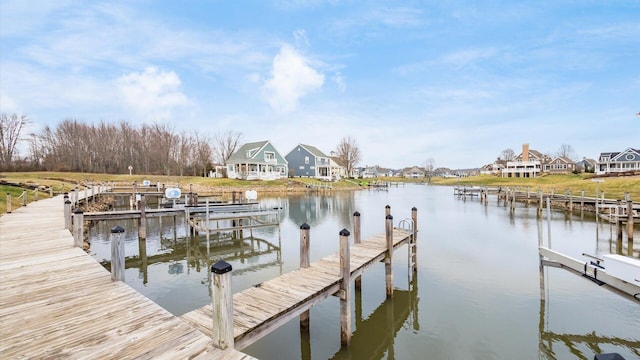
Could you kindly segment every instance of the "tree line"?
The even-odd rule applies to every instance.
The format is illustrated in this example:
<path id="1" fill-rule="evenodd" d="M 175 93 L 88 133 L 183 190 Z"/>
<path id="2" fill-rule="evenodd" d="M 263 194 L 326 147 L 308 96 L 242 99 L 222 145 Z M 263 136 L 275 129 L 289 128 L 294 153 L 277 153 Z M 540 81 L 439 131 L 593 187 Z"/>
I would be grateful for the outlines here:
<path id="1" fill-rule="evenodd" d="M 73 119 L 64 120 L 54 127 L 47 126 L 37 133 L 32 133 L 23 137 L 22 132 L 29 121 L 26 115 L 14 114 L 10 115 L 2 113 L 0 117 L 0 171 L 32 171 L 37 170 L 100 173 L 127 173 L 130 165 L 135 173 L 183 176 L 206 176 L 211 171 L 215 170 L 215 165 L 225 165 L 230 156 L 242 146 L 242 133 L 234 131 L 220 132 L 212 136 L 196 132 L 175 131 L 170 125 L 157 123 L 136 125 L 126 121 L 115 123 L 102 121 L 96 124 L 89 124 Z M 349 170 L 360 161 L 359 149 L 353 137 L 344 137 L 338 145 L 336 150 Z M 19 140 L 27 145 L 26 155 L 19 157 L 18 150 Z"/>

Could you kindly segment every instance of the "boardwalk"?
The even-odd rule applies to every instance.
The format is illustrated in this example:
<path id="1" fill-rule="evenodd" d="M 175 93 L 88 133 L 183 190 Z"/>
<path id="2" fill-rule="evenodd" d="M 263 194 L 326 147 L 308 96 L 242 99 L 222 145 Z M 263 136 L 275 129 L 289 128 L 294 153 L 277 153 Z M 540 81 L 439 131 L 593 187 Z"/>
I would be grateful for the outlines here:
<path id="1" fill-rule="evenodd" d="M 328 297 L 338 292 L 340 280 L 340 254 L 333 254 L 310 264 L 310 266 L 287 273 L 233 295 L 233 316 L 235 347 L 241 350 L 276 328 L 286 323 Z M 359 244 L 351 244 L 350 257 L 351 278 L 361 275 L 369 266 L 384 259 L 387 251 L 387 247 L 385 233 L 363 241 Z M 212 334 L 213 314 L 211 306 L 204 306 L 180 317 L 206 334 Z M 393 229 L 393 245 L 394 249 L 408 243 L 411 238 L 411 233 L 403 230 Z"/>
<path id="2" fill-rule="evenodd" d="M 83 250 L 73 247 L 74 240 L 68 230 L 64 229 L 63 197 L 55 198 L 32 203 L 0 218 L 0 359 L 26 358 L 51 359 L 69 358 L 114 359 L 140 358 L 197 359 L 253 359 L 231 348 L 225 351 L 214 348 L 211 338 L 171 314 L 122 282 L 112 282 L 109 273 Z"/>

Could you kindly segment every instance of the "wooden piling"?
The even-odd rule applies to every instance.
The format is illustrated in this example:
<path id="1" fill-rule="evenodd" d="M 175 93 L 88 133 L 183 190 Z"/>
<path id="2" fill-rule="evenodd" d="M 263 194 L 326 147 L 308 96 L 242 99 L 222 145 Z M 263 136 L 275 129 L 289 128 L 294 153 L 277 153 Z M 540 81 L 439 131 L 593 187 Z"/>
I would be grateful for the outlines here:
<path id="1" fill-rule="evenodd" d="M 580 206 L 581 212 L 584 211 L 584 200 L 585 190 L 581 190 L 581 195 Z"/>
<path id="2" fill-rule="evenodd" d="M 573 200 L 572 191 L 570 190 L 568 190 L 569 202 L 569 211 L 572 212 L 573 212 Z"/>
<path id="3" fill-rule="evenodd" d="M 540 188 L 537 190 L 538 194 L 538 207 L 537 211 L 538 217 L 541 217 L 542 213 L 543 205 L 543 196 L 542 191 Z"/>
<path id="4" fill-rule="evenodd" d="M 147 236 L 146 227 L 146 205 L 145 196 L 144 194 L 140 194 L 140 200 L 138 203 L 138 208 L 140 212 L 140 217 L 138 220 L 138 235 L 139 239 L 147 240 L 146 239 L 146 234 Z"/>
<path id="5" fill-rule="evenodd" d="M 393 295 L 393 269 L 392 265 L 393 247 L 393 215 L 387 215 L 385 225 L 385 233 L 387 248 L 387 252 L 385 258 L 385 270 L 386 290 L 386 294 L 387 298 L 391 298 Z"/>
<path id="6" fill-rule="evenodd" d="M 310 262 L 309 249 L 310 241 L 309 237 L 310 233 L 310 226 L 304 222 L 300 227 L 300 268 L 307 268 Z M 306 309 L 300 316 L 300 329 L 307 332 L 309 331 L 310 321 L 310 311 Z"/>
<path id="7" fill-rule="evenodd" d="M 74 246 L 76 247 L 83 248 L 84 238 L 84 226 L 83 213 L 82 209 L 79 208 L 74 211 L 73 220 L 73 229 Z"/>
<path id="8" fill-rule="evenodd" d="M 233 296 L 231 284 L 232 270 L 232 266 L 221 259 L 211 267 L 212 279 L 212 284 L 213 330 L 213 341 L 215 346 L 223 350 L 230 348 L 234 348 L 233 315 Z"/>
<path id="9" fill-rule="evenodd" d="M 12 212 L 11 201 L 11 197 L 10 193 L 6 193 L 6 210 L 7 214 L 10 214 Z"/>
<path id="10" fill-rule="evenodd" d="M 633 204 L 632 200 L 629 199 L 627 202 L 627 225 L 628 241 L 632 242 L 633 240 L 634 225 L 633 208 Z"/>
<path id="11" fill-rule="evenodd" d="M 622 239 L 623 235 L 623 223 L 622 221 L 623 207 L 619 198 L 617 201 L 616 199 L 616 217 L 615 222 L 616 220 L 616 225 L 617 239 Z"/>
<path id="12" fill-rule="evenodd" d="M 27 206 L 27 191 L 25 190 L 23 190 L 22 196 L 23 202 L 23 206 Z"/>
<path id="13" fill-rule="evenodd" d="M 340 273 L 341 279 L 339 287 L 340 297 L 340 324 L 341 342 L 342 346 L 349 347 L 351 342 L 351 311 L 350 276 L 350 253 L 349 240 L 348 238 L 350 234 L 347 229 L 344 229 L 339 232 L 340 238 Z"/>
<path id="14" fill-rule="evenodd" d="M 39 190 L 37 186 L 34 192 L 34 201 L 38 202 L 37 201 L 39 200 L 38 197 Z"/>
<path id="15" fill-rule="evenodd" d="M 111 229 L 111 277 L 112 281 L 125 281 L 125 251 L 123 235 L 125 230 L 120 226 L 116 226 Z"/>
<path id="16" fill-rule="evenodd" d="M 354 244 L 360 244 L 361 242 L 361 225 L 360 218 L 361 214 L 360 213 L 356 211 L 353 215 L 353 220 L 354 226 L 353 224 L 354 237 L 353 242 L 354 240 Z M 354 282 L 354 286 L 356 290 L 357 291 L 361 290 L 361 275 L 355 278 Z"/>

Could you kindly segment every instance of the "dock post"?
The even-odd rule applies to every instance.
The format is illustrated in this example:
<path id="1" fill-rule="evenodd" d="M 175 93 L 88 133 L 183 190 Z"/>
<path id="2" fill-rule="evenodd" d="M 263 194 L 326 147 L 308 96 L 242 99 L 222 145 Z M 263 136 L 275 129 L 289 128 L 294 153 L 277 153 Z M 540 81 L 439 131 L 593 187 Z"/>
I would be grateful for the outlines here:
<path id="1" fill-rule="evenodd" d="M 125 260 L 124 262 L 125 256 L 124 240 L 123 238 L 124 230 L 121 226 L 116 226 L 111 229 L 111 277 L 112 281 L 125 281 Z"/>
<path id="2" fill-rule="evenodd" d="M 412 265 L 413 269 L 413 273 L 417 273 L 417 234 L 418 230 L 417 223 L 417 208 L 413 207 L 411 211 L 411 218 L 413 223 L 412 236 L 410 244 L 410 251 L 411 255 L 410 258 Z"/>
<path id="3" fill-rule="evenodd" d="M 71 231 L 72 230 L 71 219 L 71 201 L 67 199 L 64 204 L 64 210 L 65 224 L 65 228 Z"/>
<path id="4" fill-rule="evenodd" d="M 81 208 L 79 208 L 74 211 L 73 220 L 73 228 L 74 246 L 76 247 L 83 248 L 84 237 L 83 233 L 84 231 L 84 227 L 83 212 Z"/>
<path id="5" fill-rule="evenodd" d="M 37 186 L 34 192 L 34 201 L 38 202 L 36 201 L 40 200 L 38 198 L 39 189 Z"/>
<path id="6" fill-rule="evenodd" d="M 572 191 L 570 190 L 568 190 L 569 202 L 569 212 L 573 212 L 573 200 Z"/>
<path id="7" fill-rule="evenodd" d="M 619 198 L 617 201 L 616 199 L 616 217 L 615 222 L 616 220 L 616 224 L 617 240 L 621 240 L 623 236 L 623 226 L 622 221 L 623 207 Z"/>
<path id="8" fill-rule="evenodd" d="M 144 194 L 140 194 L 140 199 L 137 206 L 140 212 L 140 217 L 138 221 L 138 235 L 139 239 L 147 240 L 146 239 L 146 205 L 145 196 Z"/>
<path id="9" fill-rule="evenodd" d="M 361 225 L 360 218 L 361 214 L 360 213 L 356 211 L 353 215 L 353 223 L 354 238 L 353 240 L 354 244 L 360 244 L 361 242 Z M 354 286 L 357 292 L 361 290 L 361 275 L 355 278 L 354 282 Z"/>
<path id="10" fill-rule="evenodd" d="M 234 348 L 233 315 L 233 301 L 231 283 L 231 276 L 232 266 L 223 260 L 221 260 L 211 266 L 213 290 L 212 288 L 213 328 L 213 337 L 214 345 L 220 349 Z"/>
<path id="11" fill-rule="evenodd" d="M 539 218 L 542 214 L 543 204 L 543 196 L 542 191 L 539 187 L 537 191 L 538 195 L 538 207 L 537 211 Z"/>
<path id="12" fill-rule="evenodd" d="M 515 202 L 516 192 L 515 187 L 513 190 L 512 188 L 511 195 L 510 208 L 512 212 L 515 211 Z"/>
<path id="13" fill-rule="evenodd" d="M 53 186 L 52 184 L 49 188 L 49 196 L 52 197 L 53 197 Z"/>
<path id="14" fill-rule="evenodd" d="M 386 291 L 386 298 L 393 298 L 393 270 L 392 266 L 393 246 L 393 215 L 387 215 L 385 225 L 385 234 L 387 247 L 387 251 L 385 259 L 385 269 Z"/>
<path id="15" fill-rule="evenodd" d="M 6 193 L 6 210 L 7 214 L 10 214 L 12 212 L 11 203 L 11 197 L 10 193 Z"/>
<path id="16" fill-rule="evenodd" d="M 350 257 L 349 240 L 350 232 L 346 229 L 340 230 L 340 274 L 341 278 L 340 285 L 340 324 L 341 342 L 342 346 L 349 347 L 351 342 L 351 307 L 350 280 Z"/>
<path id="17" fill-rule="evenodd" d="M 548 246 L 551 247 L 551 212 L 550 201 L 550 197 L 547 197 L 546 200 L 547 223 L 548 237 Z"/>
<path id="18" fill-rule="evenodd" d="M 634 219 L 633 214 L 633 203 L 631 199 L 630 198 L 627 202 L 627 223 L 628 241 L 631 242 L 633 241 Z M 632 248 L 631 244 L 629 248 L 629 249 L 633 249 Z M 632 250 L 628 252 L 632 253 Z"/>
<path id="19" fill-rule="evenodd" d="M 300 268 L 308 268 L 310 260 L 309 253 L 309 245 L 310 226 L 304 222 L 300 227 Z M 300 329 L 308 332 L 310 324 L 310 311 L 308 310 L 300 314 Z"/>
<path id="20" fill-rule="evenodd" d="M 580 204 L 581 212 L 585 211 L 584 210 L 584 198 L 585 190 L 581 190 L 581 197 Z"/>
<path id="21" fill-rule="evenodd" d="M 27 191 L 25 190 L 24 189 L 22 194 L 23 202 L 23 206 L 27 206 Z"/>

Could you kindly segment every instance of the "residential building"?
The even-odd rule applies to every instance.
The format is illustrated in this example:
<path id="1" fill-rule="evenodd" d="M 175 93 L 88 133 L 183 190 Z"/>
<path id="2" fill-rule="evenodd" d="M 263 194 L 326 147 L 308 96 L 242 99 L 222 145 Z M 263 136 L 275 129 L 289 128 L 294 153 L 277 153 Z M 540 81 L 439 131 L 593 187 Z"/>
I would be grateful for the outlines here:
<path id="1" fill-rule="evenodd" d="M 480 174 L 487 175 L 496 175 L 501 174 L 502 168 L 503 170 L 506 166 L 507 161 L 499 158 L 497 158 L 493 163 L 485 165 L 480 169 Z"/>
<path id="2" fill-rule="evenodd" d="M 331 166 L 330 157 L 325 154 L 314 146 L 302 144 L 299 144 L 284 157 L 287 161 L 289 169 L 289 175 L 300 177 L 308 177 L 326 180 L 331 180 Z"/>
<path id="3" fill-rule="evenodd" d="M 597 161 L 593 159 L 589 159 L 583 157 L 583 159 L 577 162 L 576 165 L 576 169 L 580 172 L 595 172 L 597 165 Z"/>
<path id="4" fill-rule="evenodd" d="M 576 163 L 572 160 L 564 156 L 559 156 L 543 166 L 544 172 L 551 174 L 570 174 L 576 170 Z"/>
<path id="5" fill-rule="evenodd" d="M 528 144 L 523 144 L 521 153 L 512 161 L 508 161 L 505 167 L 501 170 L 502 177 L 511 177 L 534 178 L 539 176 L 543 170 L 543 165 L 549 163 L 551 159 L 547 156 L 535 150 L 530 149 Z"/>
<path id="6" fill-rule="evenodd" d="M 632 148 L 628 148 L 621 152 L 609 152 L 601 153 L 599 157 L 596 173 L 601 174 L 617 173 L 635 171 L 640 171 L 640 150 Z"/>
<path id="7" fill-rule="evenodd" d="M 411 166 L 413 167 L 408 167 L 403 169 L 402 172 L 402 176 L 406 178 L 423 178 L 426 176 L 426 172 L 424 169 L 417 166 Z"/>
<path id="8" fill-rule="evenodd" d="M 250 180 L 273 180 L 287 177 L 288 171 L 288 166 L 287 161 L 276 149 L 269 141 L 261 141 L 245 144 L 228 159 L 227 164 L 227 177 L 230 178 Z"/>

